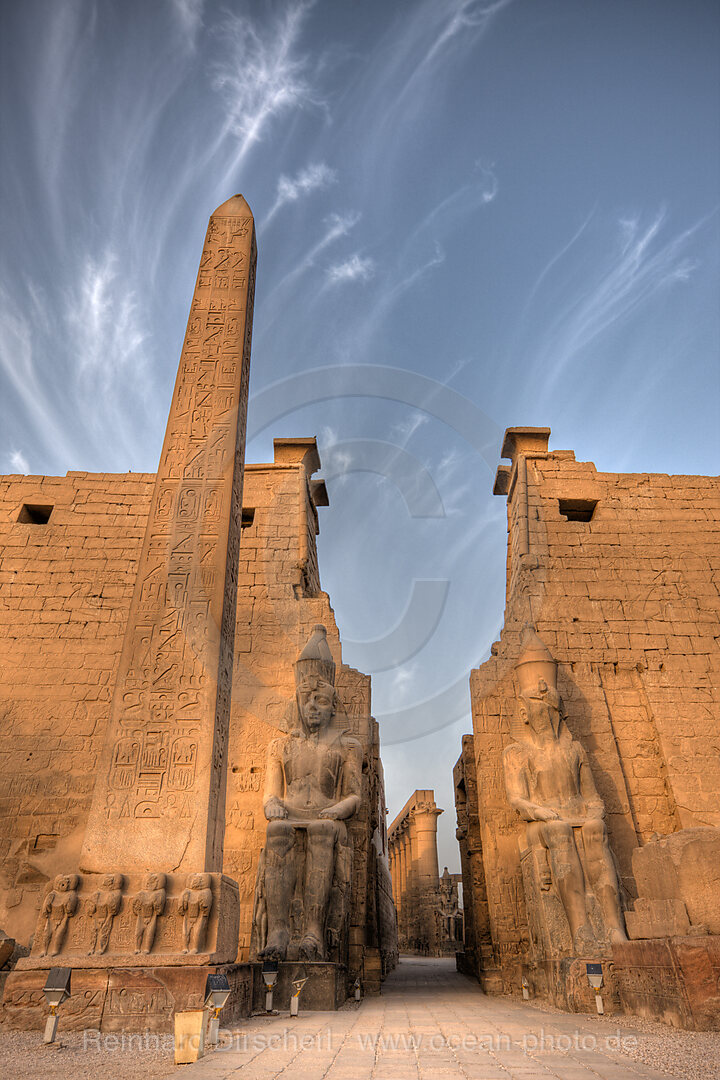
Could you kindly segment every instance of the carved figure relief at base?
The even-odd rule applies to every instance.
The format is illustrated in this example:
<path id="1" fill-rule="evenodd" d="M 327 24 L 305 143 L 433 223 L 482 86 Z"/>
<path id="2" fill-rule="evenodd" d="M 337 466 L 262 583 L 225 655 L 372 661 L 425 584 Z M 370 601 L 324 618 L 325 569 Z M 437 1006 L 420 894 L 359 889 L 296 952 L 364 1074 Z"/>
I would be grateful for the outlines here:
<path id="1" fill-rule="evenodd" d="M 120 910 L 122 901 L 122 892 L 124 884 L 124 876 L 120 874 L 109 874 L 102 879 L 101 889 L 96 892 L 88 905 L 88 913 L 94 918 L 94 934 L 90 949 L 92 953 L 103 954 L 107 949 L 114 918 Z"/>
<path id="2" fill-rule="evenodd" d="M 338 699 L 335 687 L 335 666 L 326 638 L 325 627 L 318 625 L 295 664 L 296 697 L 293 730 L 272 742 L 268 751 L 264 809 L 267 820 L 266 844 L 259 866 L 253 925 L 253 938 L 259 958 L 325 960 L 340 944 L 345 914 L 345 900 L 351 884 L 352 854 L 346 823 L 360 806 L 362 755 L 360 743 L 346 731 L 338 716 Z"/>
<path id="3" fill-rule="evenodd" d="M 237 956 L 239 925 L 239 900 L 237 883 L 225 875 L 209 872 L 182 874 L 154 871 L 147 873 L 59 874 L 47 888 L 39 914 L 31 954 L 17 961 L 27 969 L 48 967 L 56 958 L 74 968 L 125 966 L 137 968 L 151 960 L 153 966 L 186 965 L 194 967 L 206 963 L 233 962 Z"/>
<path id="4" fill-rule="evenodd" d="M 183 918 L 183 951 L 195 954 L 201 951 L 204 946 L 209 916 L 213 903 L 213 897 L 211 885 L 211 878 L 209 874 L 192 874 L 188 879 L 188 886 L 183 892 L 180 899 L 179 911 Z"/>
<path id="5" fill-rule="evenodd" d="M 76 874 L 57 875 L 44 899 L 41 911 L 41 917 L 44 922 L 41 955 L 57 956 L 62 949 L 67 932 L 69 920 L 76 913 L 78 906 L 77 888 L 79 880 Z"/>
<path id="6" fill-rule="evenodd" d="M 605 808 L 595 786 L 586 753 L 567 728 L 562 700 L 557 690 L 557 665 L 544 643 L 532 628 L 525 628 L 521 655 L 516 667 L 519 690 L 517 719 L 512 733 L 515 741 L 506 748 L 503 759 L 506 789 L 510 803 L 526 823 L 526 840 L 534 861 L 538 897 L 554 891 L 561 902 L 569 928 L 575 955 L 591 955 L 607 942 L 626 941 L 617 875 L 604 821 Z M 603 926 L 599 935 L 591 918 L 592 899 L 598 902 Z"/>
<path id="7" fill-rule="evenodd" d="M 137 893 L 133 900 L 132 909 L 136 917 L 135 942 L 135 953 L 150 953 L 154 943 L 158 916 L 163 913 L 166 901 L 166 875 L 162 873 L 150 873 L 145 878 L 143 890 Z"/>

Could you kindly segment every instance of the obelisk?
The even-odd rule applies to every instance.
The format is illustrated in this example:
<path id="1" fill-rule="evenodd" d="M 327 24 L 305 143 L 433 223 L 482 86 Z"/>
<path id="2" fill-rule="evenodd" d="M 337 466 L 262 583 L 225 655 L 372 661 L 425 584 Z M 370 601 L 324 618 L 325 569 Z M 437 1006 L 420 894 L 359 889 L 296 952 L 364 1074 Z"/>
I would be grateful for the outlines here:
<path id="1" fill-rule="evenodd" d="M 112 698 L 105 745 L 100 763 L 80 861 L 82 872 L 221 872 L 229 715 L 230 707 L 256 252 L 253 216 L 243 196 L 235 195 L 210 217 L 192 303 Z"/>

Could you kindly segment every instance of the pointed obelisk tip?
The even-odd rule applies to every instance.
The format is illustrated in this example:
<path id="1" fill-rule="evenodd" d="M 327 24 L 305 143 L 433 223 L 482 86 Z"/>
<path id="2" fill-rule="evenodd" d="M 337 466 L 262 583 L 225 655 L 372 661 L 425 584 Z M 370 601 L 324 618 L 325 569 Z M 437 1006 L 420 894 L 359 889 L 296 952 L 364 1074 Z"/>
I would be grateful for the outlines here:
<path id="1" fill-rule="evenodd" d="M 236 194 L 218 207 L 211 216 L 214 217 L 223 216 L 221 217 L 234 216 L 240 214 L 252 216 L 252 212 L 247 202 L 242 194 Z"/>

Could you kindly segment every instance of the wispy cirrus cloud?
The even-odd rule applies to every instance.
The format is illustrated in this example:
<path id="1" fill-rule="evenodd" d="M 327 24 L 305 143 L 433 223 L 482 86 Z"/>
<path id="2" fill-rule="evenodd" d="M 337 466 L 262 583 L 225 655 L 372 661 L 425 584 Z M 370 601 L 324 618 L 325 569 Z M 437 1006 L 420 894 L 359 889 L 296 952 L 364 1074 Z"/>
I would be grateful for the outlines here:
<path id="1" fill-rule="evenodd" d="M 197 36 L 202 26 L 202 20 L 204 5 L 204 0 L 171 0 L 171 4 L 186 42 L 191 47 L 195 47 Z"/>
<path id="2" fill-rule="evenodd" d="M 282 316 L 282 308 L 278 302 L 280 296 L 308 270 L 315 265 L 318 258 L 325 250 L 338 240 L 348 235 L 360 220 L 360 214 L 355 211 L 342 214 L 332 213 L 323 220 L 324 231 L 320 238 L 277 283 L 267 296 L 265 302 L 265 308 L 273 313 L 264 323 L 265 332 Z M 256 341 L 263 331 L 256 335 Z"/>
<path id="3" fill-rule="evenodd" d="M 437 92 L 437 75 L 440 65 L 447 64 L 461 52 L 467 52 L 476 47 L 497 17 L 514 0 L 447 0 L 440 4 L 435 0 L 426 0 L 409 10 L 404 9 L 377 49 L 375 61 L 365 72 L 365 81 L 371 85 L 365 91 L 369 110 L 381 118 L 375 129 L 376 141 L 386 142 L 389 127 L 395 125 L 398 113 L 421 116 L 428 94 Z"/>
<path id="4" fill-rule="evenodd" d="M 43 444 L 50 459 L 56 454 L 70 461 L 77 460 L 74 446 L 48 394 L 48 380 L 41 375 L 42 355 L 38 364 L 37 338 L 45 321 L 45 313 L 39 310 L 37 320 L 29 315 L 36 307 L 34 294 L 30 291 L 23 297 L 0 285 L 0 369 L 22 408 L 24 421 L 29 432 L 36 444 Z"/>
<path id="5" fill-rule="evenodd" d="M 480 176 L 480 197 L 483 204 L 491 203 L 497 196 L 499 189 L 499 184 L 495 169 L 494 163 L 485 165 L 481 160 L 475 162 L 475 167 Z"/>
<path id="6" fill-rule="evenodd" d="M 644 224 L 639 216 L 617 220 L 615 238 L 611 249 L 606 251 L 600 262 L 579 276 L 576 266 L 572 272 L 573 286 L 563 285 L 562 301 L 546 329 L 535 363 L 543 369 L 544 394 L 547 399 L 562 373 L 603 335 L 669 289 L 688 281 L 698 264 L 686 251 L 688 242 L 700 226 L 701 222 L 665 240 L 666 212 L 661 209 L 650 222 Z M 541 284 L 548 285 L 551 271 L 562 265 L 562 258 L 586 232 L 588 218 L 565 247 L 543 270 L 530 295 L 538 297 Z"/>
<path id="7" fill-rule="evenodd" d="M 104 423 L 107 419 L 107 411 L 123 410 L 129 395 L 141 398 L 147 383 L 147 331 L 143 324 L 139 303 L 135 292 L 120 275 L 118 256 L 108 249 L 97 259 L 86 255 L 80 270 L 76 287 L 68 296 L 65 312 L 71 356 L 76 357 L 75 368 L 78 390 L 96 401 L 96 412 Z"/>
<path id="8" fill-rule="evenodd" d="M 276 199 L 268 213 L 263 224 L 266 227 L 282 207 L 316 191 L 324 190 L 338 181 L 337 172 L 329 167 L 325 162 L 311 164 L 301 170 L 293 177 L 281 176 L 278 181 Z"/>
<path id="9" fill-rule="evenodd" d="M 21 450 L 15 449 L 9 455 L 9 460 L 12 472 L 27 474 L 30 472 L 30 466 L 27 459 Z"/>
<path id="10" fill-rule="evenodd" d="M 323 104 L 309 78 L 311 68 L 310 57 L 298 49 L 305 19 L 313 3 L 296 3 L 287 5 L 278 18 L 268 24 L 261 24 L 244 15 L 229 13 L 219 29 L 227 51 L 226 56 L 214 66 L 213 86 L 220 92 L 225 104 L 225 115 L 219 139 L 221 144 L 229 134 L 235 142 L 227 164 L 223 183 L 241 167 L 250 149 L 264 137 L 272 120 L 293 110 Z M 314 57 L 314 65 L 318 64 L 320 58 Z"/>
<path id="11" fill-rule="evenodd" d="M 373 259 L 369 257 L 364 257 L 355 252 L 348 260 L 329 266 L 326 272 L 328 280 L 331 285 L 355 281 L 367 282 L 375 275 L 375 264 Z"/>
<path id="12" fill-rule="evenodd" d="M 513 1 L 511 0 L 495 0 L 489 3 L 485 0 L 454 0 L 445 6 L 444 18 L 436 28 L 436 34 L 430 44 L 418 68 L 419 71 L 434 60 L 453 40 L 466 35 L 470 34 L 475 42 L 487 30 L 495 17 Z"/>

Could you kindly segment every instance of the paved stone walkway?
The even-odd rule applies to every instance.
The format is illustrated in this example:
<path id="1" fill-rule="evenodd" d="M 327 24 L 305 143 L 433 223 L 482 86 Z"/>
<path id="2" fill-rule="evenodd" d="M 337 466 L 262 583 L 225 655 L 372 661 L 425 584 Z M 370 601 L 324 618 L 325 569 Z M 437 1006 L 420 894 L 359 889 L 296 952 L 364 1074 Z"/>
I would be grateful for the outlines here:
<path id="1" fill-rule="evenodd" d="M 517 1001 L 483 995 L 475 981 L 455 973 L 453 960 L 404 958 L 396 971 L 385 982 L 382 995 L 351 1003 L 335 1013 L 307 1013 L 298 1017 L 253 1017 L 232 1033 L 233 1043 L 182 1069 L 182 1080 L 277 1080 L 509 1080 L 668 1080 L 669 1072 L 658 1072 L 632 1059 L 618 1048 L 619 1039 L 635 1040 L 627 1046 L 635 1046 L 642 1035 L 612 1018 L 589 1022 L 585 1018 L 541 1010 Z"/>

